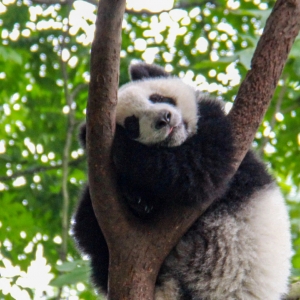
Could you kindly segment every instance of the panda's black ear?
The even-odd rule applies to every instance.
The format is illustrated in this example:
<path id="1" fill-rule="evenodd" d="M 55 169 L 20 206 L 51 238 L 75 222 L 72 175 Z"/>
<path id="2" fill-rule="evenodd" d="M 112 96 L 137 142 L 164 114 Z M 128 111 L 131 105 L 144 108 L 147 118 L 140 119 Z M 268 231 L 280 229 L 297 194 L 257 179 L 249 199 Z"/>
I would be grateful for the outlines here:
<path id="1" fill-rule="evenodd" d="M 78 136 L 80 144 L 84 150 L 85 148 L 86 150 L 86 123 L 82 123 L 84 124 L 81 124 L 79 128 L 79 132 Z"/>
<path id="2" fill-rule="evenodd" d="M 132 81 L 133 81 L 158 77 L 168 77 L 171 75 L 170 74 L 166 72 L 163 68 L 157 65 L 153 64 L 152 65 L 144 63 L 137 63 L 139 64 L 134 64 L 130 65 L 129 69 L 129 73 Z"/>

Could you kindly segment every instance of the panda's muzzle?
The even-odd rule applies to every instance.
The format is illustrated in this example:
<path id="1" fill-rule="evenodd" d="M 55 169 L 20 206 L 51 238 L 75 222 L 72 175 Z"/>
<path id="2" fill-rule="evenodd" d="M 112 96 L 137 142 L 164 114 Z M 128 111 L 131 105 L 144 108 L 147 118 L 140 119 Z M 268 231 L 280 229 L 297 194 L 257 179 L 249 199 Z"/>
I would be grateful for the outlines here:
<path id="1" fill-rule="evenodd" d="M 159 130 L 169 125 L 170 125 L 172 115 L 170 111 L 161 111 L 155 123 L 155 129 Z"/>

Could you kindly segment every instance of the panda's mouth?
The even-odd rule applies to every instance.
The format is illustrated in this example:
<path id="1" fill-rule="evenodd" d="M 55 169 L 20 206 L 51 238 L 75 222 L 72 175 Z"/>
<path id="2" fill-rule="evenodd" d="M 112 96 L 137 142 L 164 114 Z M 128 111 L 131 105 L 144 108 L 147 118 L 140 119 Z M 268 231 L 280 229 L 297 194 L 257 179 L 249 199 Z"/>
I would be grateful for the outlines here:
<path id="1" fill-rule="evenodd" d="M 177 130 L 182 128 L 183 126 L 185 127 L 183 122 L 177 124 L 173 124 L 169 126 L 167 136 L 169 137 L 176 133 Z"/>
<path id="2" fill-rule="evenodd" d="M 167 133 L 167 137 L 168 141 L 170 138 L 171 140 L 173 136 L 177 134 L 175 133 L 180 129 L 181 125 L 182 124 L 177 124 L 179 125 L 171 126 L 169 128 Z"/>

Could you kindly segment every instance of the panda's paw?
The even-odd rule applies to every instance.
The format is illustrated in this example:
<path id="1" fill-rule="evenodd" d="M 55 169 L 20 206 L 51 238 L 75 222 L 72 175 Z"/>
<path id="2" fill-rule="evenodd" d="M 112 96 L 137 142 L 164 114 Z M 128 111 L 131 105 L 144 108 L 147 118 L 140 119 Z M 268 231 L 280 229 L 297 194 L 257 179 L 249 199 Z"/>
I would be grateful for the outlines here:
<path id="1" fill-rule="evenodd" d="M 126 193 L 127 194 L 123 194 L 124 199 L 125 201 L 128 205 L 133 214 L 140 218 L 144 218 L 142 219 L 148 218 L 153 215 L 154 210 L 154 206 L 146 201 L 139 195 L 134 195 Z"/>

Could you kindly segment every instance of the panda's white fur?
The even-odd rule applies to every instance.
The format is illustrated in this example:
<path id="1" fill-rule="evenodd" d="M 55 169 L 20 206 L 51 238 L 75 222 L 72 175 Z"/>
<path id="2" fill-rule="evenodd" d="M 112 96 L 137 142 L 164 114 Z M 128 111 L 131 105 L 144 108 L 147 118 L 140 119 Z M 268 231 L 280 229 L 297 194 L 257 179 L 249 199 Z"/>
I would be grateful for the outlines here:
<path id="1" fill-rule="evenodd" d="M 145 81 L 135 81 L 127 84 L 121 87 L 118 94 L 118 102 L 116 114 L 116 122 L 120 125 L 124 125 L 124 120 L 130 115 L 134 115 L 139 118 L 140 128 L 140 137 L 135 139 L 141 143 L 149 145 L 158 143 L 166 139 L 169 133 L 168 128 L 164 127 L 160 130 L 153 130 L 153 121 L 158 113 L 162 110 L 169 110 L 172 114 L 172 120 L 174 123 L 174 132 L 172 132 L 172 138 L 167 146 L 176 146 L 181 144 L 190 136 L 196 133 L 198 117 L 197 114 L 197 101 L 195 91 L 192 87 L 184 83 L 178 78 L 156 78 Z M 176 103 L 176 107 L 166 103 L 153 104 L 149 100 L 149 96 L 153 94 L 157 94 L 172 98 Z M 187 123 L 187 128 L 184 127 L 183 121 Z"/>
<path id="2" fill-rule="evenodd" d="M 288 214 L 280 191 L 261 163 L 251 151 L 247 154 L 235 176 L 229 182 L 225 177 L 230 173 L 233 149 L 229 125 L 219 101 L 199 97 L 194 89 L 178 78 L 168 77 L 159 67 L 142 64 L 131 71 L 134 81 L 121 87 L 118 93 L 118 102 L 116 114 L 117 128 L 113 150 L 113 156 L 121 192 L 128 205 L 139 217 L 148 219 L 160 209 L 167 209 L 173 202 L 177 205 L 191 205 L 211 198 L 216 200 L 183 237 L 165 260 L 158 276 L 154 300 L 279 300 L 288 290 L 288 279 L 290 271 L 291 243 Z M 74 235 L 82 251 L 90 256 L 94 283 L 103 291 L 107 291 L 108 251 L 104 238 L 93 213 L 88 186 L 83 195 L 75 216 Z M 139 127 L 139 134 L 132 139 L 126 135 L 126 120 L 133 116 Z M 168 111 L 172 116 L 167 125 L 155 129 L 155 122 L 162 111 Z M 175 101 L 176 105 L 165 103 L 153 103 L 148 99 L 153 93 L 171 98 Z M 80 137 L 85 144 L 85 130 Z"/>
<path id="3" fill-rule="evenodd" d="M 273 184 L 252 195 L 251 203 L 236 214 L 229 214 L 225 211 L 218 210 L 204 216 L 202 221 L 205 225 L 208 238 L 212 236 L 208 243 L 206 253 L 200 253 L 205 261 L 204 270 L 187 274 L 196 280 L 190 287 L 197 291 L 193 299 L 222 300 L 278 300 L 288 292 L 288 280 L 290 269 L 291 248 L 290 244 L 289 221 L 284 200 L 277 186 Z M 166 280 L 162 285 L 156 289 L 155 300 L 174 300 L 181 299 L 178 285 L 172 277 Z M 186 245 L 181 241 L 176 247 L 176 255 L 188 255 Z M 165 262 L 166 266 L 177 264 L 180 269 L 180 263 L 175 255 L 170 255 Z M 207 278 L 207 273 L 211 273 L 211 277 Z M 214 243 L 217 239 L 218 244 Z"/>

